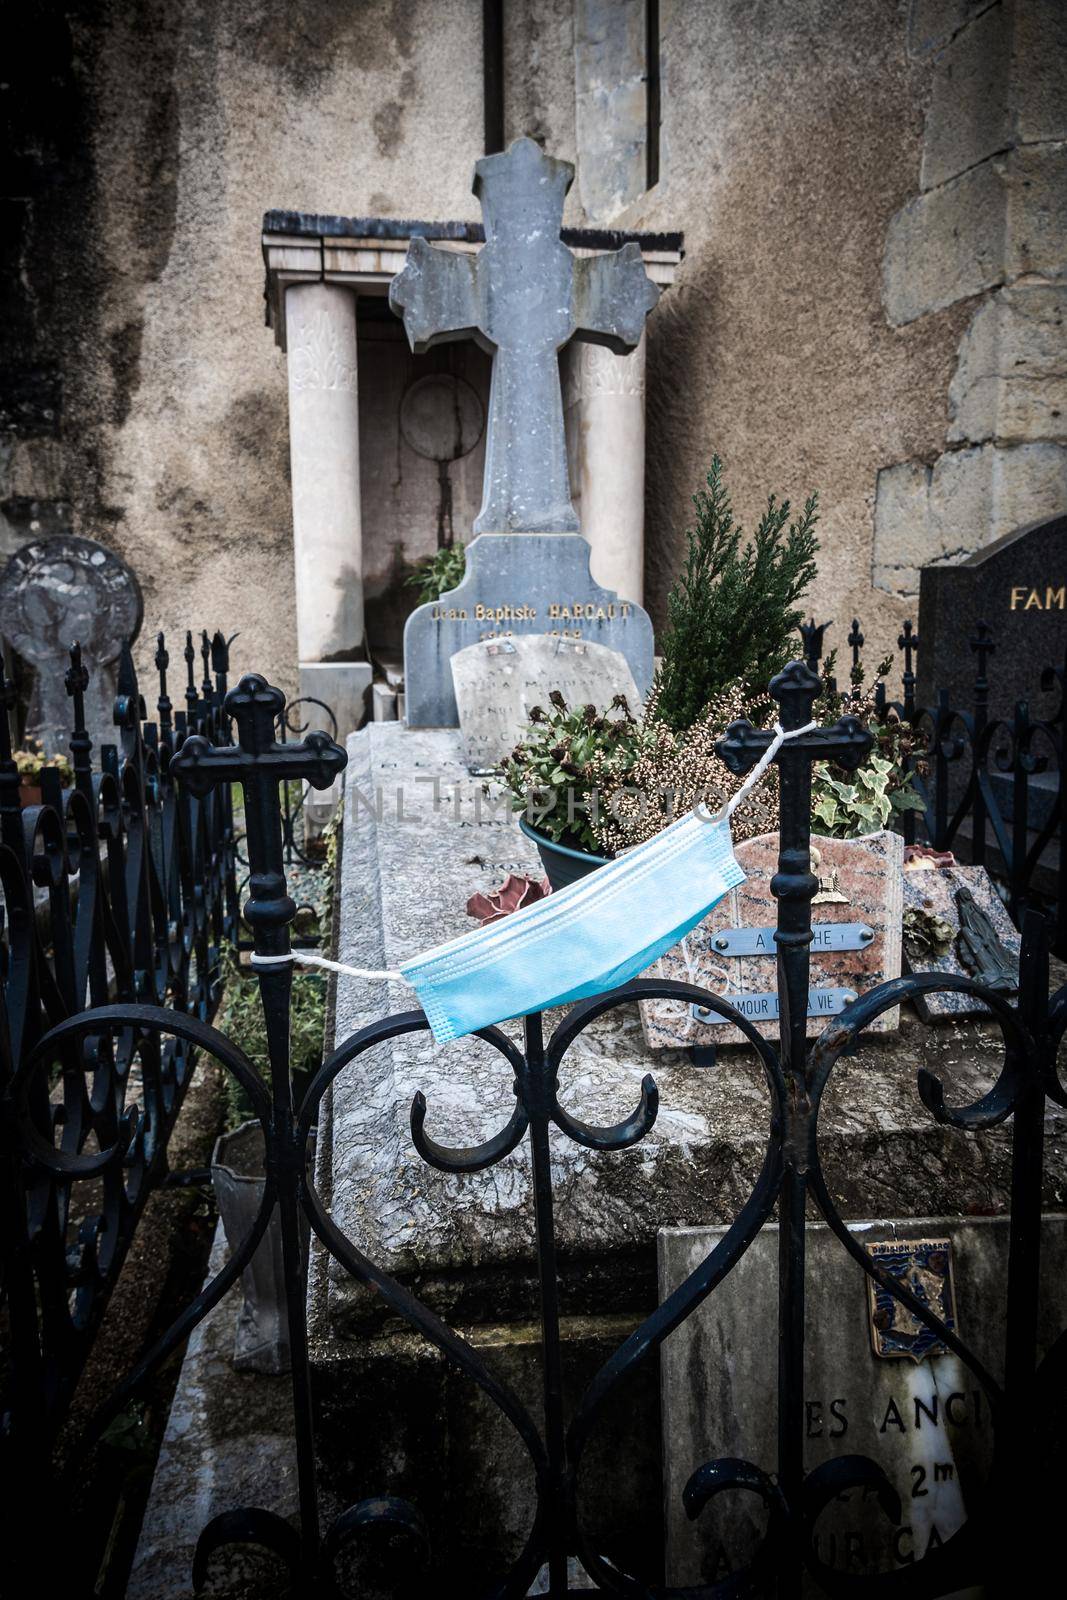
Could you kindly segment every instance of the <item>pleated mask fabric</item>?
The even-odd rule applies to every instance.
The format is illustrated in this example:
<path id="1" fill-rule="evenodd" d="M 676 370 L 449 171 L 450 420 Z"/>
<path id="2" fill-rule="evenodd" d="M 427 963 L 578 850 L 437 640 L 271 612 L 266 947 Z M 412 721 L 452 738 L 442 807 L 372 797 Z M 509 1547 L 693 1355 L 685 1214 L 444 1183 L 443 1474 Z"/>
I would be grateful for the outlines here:
<path id="1" fill-rule="evenodd" d="M 543 900 L 401 964 L 398 972 L 414 989 L 437 1041 L 454 1040 L 496 1022 L 587 998 L 632 980 L 687 934 L 729 890 L 746 877 L 734 858 L 729 821 L 693 812 L 677 820 L 652 839 Z"/>
<path id="2" fill-rule="evenodd" d="M 630 981 L 688 934 L 727 893 L 746 878 L 733 853 L 730 818 L 744 797 L 756 786 L 782 745 L 817 728 L 813 721 L 787 732 L 777 722 L 767 747 L 741 786 L 714 816 L 702 803 L 647 842 L 552 895 L 499 921 L 429 950 L 394 969 L 365 969 L 297 950 L 282 954 L 251 954 L 251 965 L 264 969 L 296 962 L 364 979 L 404 982 L 415 990 L 436 1040 L 444 1043 L 506 1019 L 592 997 Z"/>

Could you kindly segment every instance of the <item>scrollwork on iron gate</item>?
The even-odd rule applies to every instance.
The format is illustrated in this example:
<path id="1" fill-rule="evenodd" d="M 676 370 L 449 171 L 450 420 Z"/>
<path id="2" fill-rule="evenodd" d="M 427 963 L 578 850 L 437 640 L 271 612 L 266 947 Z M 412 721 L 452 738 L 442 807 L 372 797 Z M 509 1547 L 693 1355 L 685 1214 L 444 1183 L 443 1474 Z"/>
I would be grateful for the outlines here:
<path id="1" fill-rule="evenodd" d="M 320 1522 L 299 1218 L 302 1211 L 328 1254 L 440 1352 L 444 1361 L 476 1385 L 513 1428 L 533 1467 L 536 1503 L 524 1546 L 504 1575 L 463 1574 L 464 1593 L 521 1597 L 545 1565 L 552 1595 L 568 1593 L 567 1559 L 576 1554 L 597 1589 L 636 1600 L 671 1595 L 797 1595 L 806 1571 L 828 1595 L 936 1596 L 995 1575 L 1005 1565 L 996 1530 L 1027 1513 L 1017 1466 L 1033 1416 L 1033 1397 L 1063 1379 L 1067 1339 L 1061 1338 L 1035 1371 L 1042 1120 L 1046 1098 L 1067 1106 L 1055 1059 L 1067 1021 L 1067 989 L 1049 1003 L 1045 922 L 1031 913 L 1024 932 L 1018 1005 L 970 980 L 920 974 L 883 984 L 846 1008 L 809 1048 L 806 1032 L 811 927 L 810 788 L 814 760 L 857 766 L 870 748 L 870 735 L 847 715 L 831 728 L 817 728 L 780 748 L 780 855 L 775 879 L 781 1032 L 777 1049 L 723 999 L 689 984 L 639 981 L 572 1008 L 546 1043 L 540 1014 L 525 1018 L 522 1049 L 497 1027 L 478 1033 L 513 1075 L 516 1108 L 494 1136 L 471 1148 L 446 1149 L 425 1131 L 433 1111 L 418 1094 L 411 1108 L 411 1137 L 422 1159 L 442 1170 L 478 1174 L 528 1142 L 542 1326 L 542 1416 L 536 1417 L 471 1344 L 340 1231 L 308 1177 L 308 1142 L 322 1097 L 338 1074 L 386 1039 L 428 1028 L 421 1010 L 398 1013 L 365 1027 L 334 1049 L 296 1105 L 289 1079 L 288 1033 L 291 966 L 259 968 L 272 1071 L 264 1082 L 238 1047 L 203 1021 L 150 1005 L 111 1005 L 70 1017 L 49 1032 L 14 1076 L 12 1103 L 23 1162 L 43 1182 L 57 1181 L 80 1161 L 112 1177 L 125 1161 L 125 1128 L 93 1155 L 68 1153 L 43 1116 L 40 1084 L 54 1062 L 73 1078 L 87 1070 L 86 1041 L 115 1037 L 126 1050 L 169 1039 L 211 1055 L 239 1080 L 264 1131 L 267 1187 L 257 1220 L 238 1250 L 112 1397 L 111 1414 L 237 1280 L 275 1211 L 279 1213 L 287 1283 L 299 1507 L 298 1526 L 261 1507 L 233 1507 L 201 1532 L 193 1573 L 200 1584 L 213 1551 L 243 1541 L 270 1548 L 287 1563 L 299 1592 L 330 1592 L 339 1559 L 371 1530 L 387 1528 L 411 1543 L 427 1560 L 423 1593 L 442 1592 L 458 1575 L 436 1571 L 419 1507 L 386 1492 L 352 1505 L 323 1530 Z M 580 1121 L 559 1103 L 570 1045 L 595 1019 L 614 1007 L 659 996 L 697 1003 L 736 1026 L 757 1052 L 771 1101 L 763 1168 L 733 1223 L 688 1279 L 621 1343 L 589 1384 L 569 1419 L 564 1412 L 554 1203 L 549 1160 L 549 1128 L 597 1151 L 618 1152 L 644 1139 L 656 1121 L 660 1097 L 650 1075 L 630 1116 L 610 1128 Z M 997 1082 L 975 1105 L 950 1107 L 939 1079 L 920 1067 L 917 1090 L 934 1120 L 972 1132 L 1013 1118 L 1013 1188 L 1005 1376 L 1001 1384 L 929 1307 L 856 1245 L 832 1200 L 819 1161 L 819 1115 L 824 1093 L 842 1054 L 877 1014 L 932 989 L 958 989 L 983 1000 L 1002 1031 L 1005 1054 Z M 701 1590 L 653 1587 L 606 1558 L 584 1526 L 580 1488 L 584 1454 L 610 1396 L 728 1276 L 776 1209 L 781 1232 L 778 1305 L 780 1337 L 777 1459 L 770 1463 L 727 1459 L 694 1464 L 683 1501 L 692 1518 L 724 1492 L 754 1493 L 767 1509 L 766 1534 L 750 1567 Z M 841 1492 L 859 1487 L 875 1495 L 888 1518 L 900 1519 L 897 1494 L 875 1461 L 844 1456 L 804 1473 L 803 1386 L 806 1219 L 810 1202 L 860 1268 L 962 1359 L 990 1401 L 996 1448 L 988 1500 L 942 1548 L 911 1567 L 877 1576 L 849 1576 L 821 1563 L 814 1538 L 820 1514 Z M 279 784 L 295 778 L 325 788 L 344 764 L 344 753 L 322 733 L 291 743 L 274 737 L 283 697 L 261 678 L 249 674 L 227 698 L 224 710 L 238 725 L 236 746 L 190 737 L 169 764 L 184 793 L 199 804 L 237 780 L 243 785 L 251 877 L 247 915 L 260 956 L 285 957 L 295 908 L 286 891 Z M 770 685 L 786 730 L 808 725 L 820 680 L 803 662 L 794 662 Z M 771 737 L 740 721 L 728 729 L 719 752 L 737 774 L 752 767 Z"/>

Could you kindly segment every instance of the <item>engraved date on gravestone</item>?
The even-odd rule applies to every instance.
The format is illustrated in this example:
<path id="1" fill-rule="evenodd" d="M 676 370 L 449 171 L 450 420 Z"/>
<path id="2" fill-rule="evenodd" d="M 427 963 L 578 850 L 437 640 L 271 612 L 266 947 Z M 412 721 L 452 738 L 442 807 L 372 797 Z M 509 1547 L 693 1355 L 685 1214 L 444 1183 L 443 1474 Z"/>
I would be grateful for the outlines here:
<path id="1" fill-rule="evenodd" d="M 759 955 L 774 955 L 776 948 L 774 927 L 734 927 L 712 935 L 709 947 L 718 955 L 737 957 Z M 813 927 L 811 951 L 851 951 L 865 948 L 875 937 L 874 930 L 862 923 L 816 923 Z"/>

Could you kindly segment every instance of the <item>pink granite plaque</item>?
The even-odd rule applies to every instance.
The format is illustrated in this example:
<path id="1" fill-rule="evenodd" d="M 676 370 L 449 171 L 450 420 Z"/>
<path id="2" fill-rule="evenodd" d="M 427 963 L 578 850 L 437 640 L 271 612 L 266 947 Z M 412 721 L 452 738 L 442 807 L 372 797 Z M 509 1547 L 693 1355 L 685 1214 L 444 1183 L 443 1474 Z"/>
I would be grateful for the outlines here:
<path id="1" fill-rule="evenodd" d="M 933 972 L 970 977 L 1009 997 L 1017 993 L 1021 939 L 986 869 L 977 865 L 961 865 L 948 858 L 950 865 L 937 866 L 922 857 L 907 866 L 903 874 L 905 912 L 921 918 L 918 928 L 905 930 L 904 963 L 906 972 Z M 985 1013 L 989 1008 L 969 995 L 947 990 L 916 997 L 915 1007 L 923 1021 Z M 928 930 L 937 925 L 951 937 L 942 945 L 924 940 L 924 922 Z M 968 937 L 968 922 L 977 922 L 976 940 Z M 987 949 L 988 941 L 1000 946 L 1001 957 Z M 969 896 L 970 911 L 960 909 L 965 897 Z"/>
<path id="2" fill-rule="evenodd" d="M 885 831 L 857 840 L 812 838 L 812 869 L 820 884 L 811 909 L 815 934 L 811 950 L 808 1037 L 816 1036 L 850 999 L 901 973 L 902 840 L 898 834 Z M 775 927 L 778 907 L 769 887 L 777 862 L 778 834 L 765 834 L 739 844 L 734 854 L 747 875 L 744 883 L 729 893 L 697 928 L 641 976 L 691 982 L 727 998 L 769 1038 L 778 1039 Z M 688 1005 L 667 999 L 641 1003 L 643 1031 L 651 1049 L 741 1043 L 744 1037 L 733 1025 L 703 1018 Z M 873 1032 L 893 1031 L 899 1024 L 899 1008 L 893 1008 L 870 1025 Z"/>

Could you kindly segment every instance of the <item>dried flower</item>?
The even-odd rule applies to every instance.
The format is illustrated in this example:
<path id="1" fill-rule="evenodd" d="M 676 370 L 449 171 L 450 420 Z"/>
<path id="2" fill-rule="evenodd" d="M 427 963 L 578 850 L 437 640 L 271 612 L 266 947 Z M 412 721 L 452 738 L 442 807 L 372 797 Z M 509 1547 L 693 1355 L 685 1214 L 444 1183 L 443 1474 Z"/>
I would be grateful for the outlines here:
<path id="1" fill-rule="evenodd" d="M 479 919 L 480 925 L 485 926 L 500 920 L 526 905 L 530 905 L 551 893 L 551 887 L 547 878 L 536 880 L 520 874 L 509 874 L 502 886 L 486 894 L 478 891 L 467 900 L 466 910 L 468 915 Z"/>

